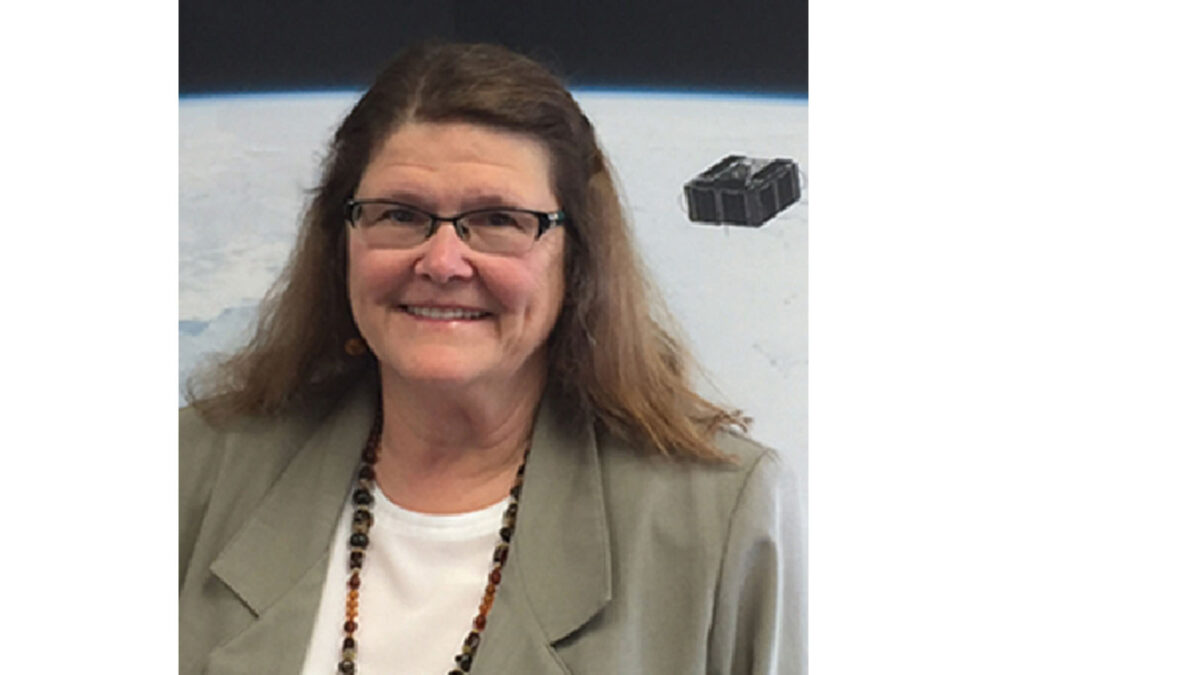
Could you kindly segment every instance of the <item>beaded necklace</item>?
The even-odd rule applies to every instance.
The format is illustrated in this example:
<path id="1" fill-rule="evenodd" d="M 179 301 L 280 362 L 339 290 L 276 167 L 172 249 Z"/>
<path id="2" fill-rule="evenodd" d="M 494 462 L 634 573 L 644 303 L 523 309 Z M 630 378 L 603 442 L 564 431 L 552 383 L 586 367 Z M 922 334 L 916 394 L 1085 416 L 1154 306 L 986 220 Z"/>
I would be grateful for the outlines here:
<path id="1" fill-rule="evenodd" d="M 361 581 L 360 575 L 369 541 L 368 533 L 373 521 L 371 509 L 374 501 L 372 494 L 383 416 L 377 415 L 364 448 L 352 500 L 355 506 L 349 543 L 350 547 L 345 618 L 341 660 L 338 665 L 338 675 L 354 675 L 356 668 L 357 643 L 354 636 L 358 628 L 358 604 Z M 472 626 L 455 658 L 456 667 L 448 675 L 464 675 L 469 672 L 501 579 L 501 571 L 508 557 L 509 544 L 514 533 L 519 498 L 529 449 L 527 448 L 510 492 L 511 500 L 504 514 L 499 534 L 500 539 L 494 551 L 492 565 L 482 600 Z"/>

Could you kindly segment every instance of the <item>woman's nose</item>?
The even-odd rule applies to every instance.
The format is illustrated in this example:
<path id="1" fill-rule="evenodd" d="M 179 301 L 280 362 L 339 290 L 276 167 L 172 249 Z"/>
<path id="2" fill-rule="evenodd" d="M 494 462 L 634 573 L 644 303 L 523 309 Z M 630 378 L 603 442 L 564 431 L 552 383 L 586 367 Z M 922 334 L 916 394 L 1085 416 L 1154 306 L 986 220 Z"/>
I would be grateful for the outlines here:
<path id="1" fill-rule="evenodd" d="M 432 236 L 421 246 L 421 254 L 416 264 L 415 271 L 439 283 L 445 283 L 456 278 L 469 278 L 473 273 L 473 268 L 467 258 L 470 250 L 466 243 L 460 238 L 452 222 L 438 222 Z"/>

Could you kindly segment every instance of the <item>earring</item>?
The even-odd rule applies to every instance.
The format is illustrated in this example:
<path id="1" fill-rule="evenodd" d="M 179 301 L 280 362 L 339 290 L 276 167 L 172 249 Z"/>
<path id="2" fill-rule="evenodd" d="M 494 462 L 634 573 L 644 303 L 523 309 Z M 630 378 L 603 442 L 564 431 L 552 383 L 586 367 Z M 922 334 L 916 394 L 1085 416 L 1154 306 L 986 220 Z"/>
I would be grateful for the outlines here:
<path id="1" fill-rule="evenodd" d="M 363 340 L 358 337 L 354 337 L 347 340 L 344 344 L 344 350 L 346 354 L 352 357 L 357 357 L 366 353 L 367 349 Z"/>

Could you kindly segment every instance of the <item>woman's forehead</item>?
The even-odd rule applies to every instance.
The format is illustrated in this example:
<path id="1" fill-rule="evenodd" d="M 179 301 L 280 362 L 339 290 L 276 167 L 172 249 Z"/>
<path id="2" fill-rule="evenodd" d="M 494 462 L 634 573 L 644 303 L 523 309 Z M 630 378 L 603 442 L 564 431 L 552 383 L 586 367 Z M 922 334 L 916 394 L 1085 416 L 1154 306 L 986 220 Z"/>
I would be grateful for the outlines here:
<path id="1" fill-rule="evenodd" d="M 394 129 L 384 138 L 371 160 L 387 157 L 415 163 L 435 163 L 441 161 L 470 161 L 486 164 L 510 165 L 516 162 L 527 162 L 540 168 L 549 168 L 550 154 L 545 144 L 539 139 L 531 135 L 487 125 L 467 122 L 427 122 L 417 121 L 405 123 Z"/>
<path id="2" fill-rule="evenodd" d="M 553 196 L 549 153 L 542 142 L 526 135 L 475 124 L 458 122 L 412 122 L 403 125 L 390 134 L 368 164 L 360 181 L 359 196 L 366 192 L 375 198 L 423 197 L 436 199 L 453 198 L 464 202 L 481 203 L 498 200 L 533 200 L 542 203 Z"/>

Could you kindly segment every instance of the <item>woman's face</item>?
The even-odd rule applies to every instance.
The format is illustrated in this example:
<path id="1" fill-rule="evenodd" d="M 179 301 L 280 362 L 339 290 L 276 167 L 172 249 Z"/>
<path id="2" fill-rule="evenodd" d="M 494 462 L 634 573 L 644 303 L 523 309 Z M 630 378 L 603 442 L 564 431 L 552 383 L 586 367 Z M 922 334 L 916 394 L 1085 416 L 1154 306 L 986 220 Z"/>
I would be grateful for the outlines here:
<path id="1" fill-rule="evenodd" d="M 564 233 L 561 227 L 549 230 L 522 256 L 477 253 L 459 239 L 450 223 L 441 222 L 432 237 L 411 249 L 385 249 L 368 246 L 359 228 L 348 228 L 348 293 L 353 316 L 364 339 L 379 359 L 385 382 L 397 377 L 404 382 L 457 386 L 482 384 L 506 386 L 539 380 L 545 368 L 546 341 L 561 309 L 564 290 Z M 484 207 L 503 206 L 550 212 L 560 209 L 552 188 L 549 153 L 540 142 L 530 137 L 473 124 L 416 122 L 403 125 L 388 138 L 365 169 L 355 195 L 356 199 L 392 199 L 444 216 Z"/>

